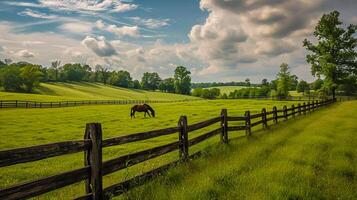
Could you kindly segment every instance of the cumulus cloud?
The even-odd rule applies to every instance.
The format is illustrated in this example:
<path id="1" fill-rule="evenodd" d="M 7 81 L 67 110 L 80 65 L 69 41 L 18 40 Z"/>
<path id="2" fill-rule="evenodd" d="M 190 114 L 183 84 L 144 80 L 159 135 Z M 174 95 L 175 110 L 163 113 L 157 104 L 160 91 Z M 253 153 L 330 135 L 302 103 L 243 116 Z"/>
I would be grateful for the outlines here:
<path id="1" fill-rule="evenodd" d="M 25 10 L 18 13 L 18 14 L 22 16 L 29 16 L 34 18 L 47 19 L 54 19 L 59 16 L 53 15 L 48 15 L 44 13 L 39 12 L 31 10 L 32 9 L 27 9 Z"/>
<path id="2" fill-rule="evenodd" d="M 92 31 L 92 24 L 85 22 L 68 22 L 59 26 L 59 28 L 63 31 L 82 34 L 88 33 Z"/>
<path id="3" fill-rule="evenodd" d="M 164 26 L 166 26 L 170 24 L 170 19 L 152 19 L 154 18 L 145 19 L 138 17 L 127 17 L 135 23 L 142 25 L 148 28 L 155 29 L 160 28 Z"/>
<path id="4" fill-rule="evenodd" d="M 36 55 L 32 52 L 28 50 L 24 49 L 25 50 L 20 50 L 14 54 L 16 55 L 16 56 L 24 58 L 31 58 L 35 56 Z"/>
<path id="5" fill-rule="evenodd" d="M 115 8 L 110 11 L 112 12 L 124 12 L 137 9 L 138 7 L 138 5 L 126 3 L 121 3 L 117 5 L 114 7 Z"/>
<path id="6" fill-rule="evenodd" d="M 106 29 L 106 30 L 115 34 L 118 36 L 128 36 L 135 37 L 139 36 L 139 27 L 137 26 L 124 26 L 118 27 L 115 25 L 109 25 Z"/>
<path id="7" fill-rule="evenodd" d="M 98 20 L 95 24 L 96 28 L 110 32 L 120 37 L 124 36 L 137 37 L 140 35 L 140 30 L 138 26 L 123 26 L 119 27 L 115 25 L 111 24 L 112 25 L 106 25 L 102 20 Z"/>
<path id="8" fill-rule="evenodd" d="M 116 50 L 114 48 L 110 42 L 106 41 L 105 37 L 101 36 L 97 38 L 91 37 L 92 36 L 87 36 L 82 42 L 82 44 L 92 51 L 97 55 L 103 57 L 107 57 L 112 56 L 117 54 Z"/>

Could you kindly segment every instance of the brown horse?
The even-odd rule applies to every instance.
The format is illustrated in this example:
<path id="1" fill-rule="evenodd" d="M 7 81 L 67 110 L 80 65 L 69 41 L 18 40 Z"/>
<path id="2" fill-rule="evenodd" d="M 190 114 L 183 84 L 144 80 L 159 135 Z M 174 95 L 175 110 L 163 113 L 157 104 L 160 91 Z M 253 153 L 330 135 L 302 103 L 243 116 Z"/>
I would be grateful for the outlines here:
<path id="1" fill-rule="evenodd" d="M 155 112 L 152 107 L 151 108 L 148 104 L 145 104 L 141 105 L 134 105 L 131 109 L 131 118 L 134 117 L 135 119 L 135 112 L 145 112 L 144 116 L 145 118 L 147 113 L 150 117 L 152 117 L 150 116 L 155 117 Z M 151 116 L 150 113 L 148 111 L 152 112 L 151 113 Z"/>

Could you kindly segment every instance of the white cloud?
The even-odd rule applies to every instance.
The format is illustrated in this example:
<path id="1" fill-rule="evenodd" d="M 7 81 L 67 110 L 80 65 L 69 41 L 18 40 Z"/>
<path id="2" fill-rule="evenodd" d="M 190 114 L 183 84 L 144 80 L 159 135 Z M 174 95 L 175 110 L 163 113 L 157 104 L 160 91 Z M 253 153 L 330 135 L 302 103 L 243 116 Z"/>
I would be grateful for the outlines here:
<path id="1" fill-rule="evenodd" d="M 59 26 L 60 29 L 64 31 L 69 32 L 83 34 L 90 33 L 92 30 L 92 24 L 91 24 L 87 22 L 67 22 L 69 23 L 65 23 Z"/>
<path id="2" fill-rule="evenodd" d="M 124 3 L 123 3 L 119 0 L 105 0 L 101 1 L 95 0 L 39 0 L 39 5 L 43 7 L 47 7 L 56 10 L 60 10 L 81 11 L 87 11 L 100 12 L 104 11 L 117 12 L 123 12 L 132 10 L 137 8 L 138 6 L 134 4 Z"/>
<path id="3" fill-rule="evenodd" d="M 137 9 L 138 7 L 138 6 L 134 4 L 124 3 L 120 3 L 120 4 L 115 6 L 113 10 L 110 11 L 113 12 L 125 12 Z"/>
<path id="4" fill-rule="evenodd" d="M 34 18 L 49 19 L 54 19 L 58 17 L 59 16 L 53 15 L 48 15 L 44 13 L 39 12 L 31 10 L 32 9 L 27 9 L 23 11 L 18 13 L 20 15 L 25 16 L 29 16 Z"/>
<path id="5" fill-rule="evenodd" d="M 28 50 L 24 49 L 25 50 L 20 50 L 14 54 L 16 55 L 16 56 L 24 58 L 31 58 L 35 56 L 36 55 L 32 52 Z"/>
<path id="6" fill-rule="evenodd" d="M 30 7 L 39 8 L 43 7 L 42 5 L 34 3 L 24 2 L 8 1 L 4 3 L 6 3 L 6 4 L 14 6 L 26 7 Z"/>
<path id="7" fill-rule="evenodd" d="M 137 26 L 124 26 L 118 27 L 115 25 L 109 25 L 106 30 L 115 34 L 119 36 L 128 36 L 135 37 L 139 36 L 139 27 Z"/>
<path id="8" fill-rule="evenodd" d="M 98 20 L 97 22 L 96 20 L 96 27 L 101 30 L 105 30 L 114 34 L 120 37 L 125 36 L 138 37 L 140 34 L 139 27 L 137 26 L 123 26 L 119 27 L 115 25 L 108 25 L 104 24 L 102 20 Z"/>
<path id="9" fill-rule="evenodd" d="M 130 19 L 134 22 L 140 25 L 142 25 L 148 28 L 154 29 L 161 28 L 161 27 L 169 25 L 170 19 L 152 19 L 154 18 L 145 19 L 138 17 L 127 17 Z"/>
<path id="10" fill-rule="evenodd" d="M 113 46 L 107 41 L 106 40 L 103 36 L 96 38 L 89 36 L 87 36 L 82 42 L 82 44 L 92 51 L 97 55 L 102 57 L 106 57 L 116 55 L 117 53 Z"/>

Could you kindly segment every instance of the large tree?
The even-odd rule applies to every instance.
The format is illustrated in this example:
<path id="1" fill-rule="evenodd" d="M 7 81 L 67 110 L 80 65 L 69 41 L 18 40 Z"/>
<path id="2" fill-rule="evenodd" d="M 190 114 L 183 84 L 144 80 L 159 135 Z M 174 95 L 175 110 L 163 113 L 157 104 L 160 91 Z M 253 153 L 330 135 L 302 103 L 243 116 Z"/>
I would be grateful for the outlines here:
<path id="1" fill-rule="evenodd" d="M 289 64 L 283 63 L 280 66 L 280 70 L 278 74 L 277 75 L 278 80 L 277 87 L 277 95 L 280 97 L 284 98 L 288 96 L 289 95 L 289 91 L 291 82 L 290 78 L 291 78 L 288 65 Z"/>
<path id="2" fill-rule="evenodd" d="M 315 28 L 314 35 L 317 39 L 318 43 L 314 44 L 306 39 L 303 42 L 303 46 L 310 52 L 307 56 L 307 62 L 311 64 L 312 75 L 319 77 L 322 75 L 325 78 L 324 83 L 324 87 L 332 91 L 333 98 L 335 98 L 336 89 L 347 80 L 350 80 L 351 76 L 356 81 L 357 67 L 357 53 L 355 49 L 357 46 L 357 40 L 354 36 L 357 29 L 357 25 L 349 25 L 346 30 L 342 27 L 342 23 L 339 18 L 340 13 L 338 11 L 334 11 L 328 14 L 324 14 Z"/>
<path id="3" fill-rule="evenodd" d="M 150 90 L 154 90 L 158 89 L 159 84 L 161 80 L 161 79 L 158 74 L 159 73 L 153 72 L 154 73 L 146 72 L 143 75 L 141 82 L 143 89 Z"/>
<path id="4" fill-rule="evenodd" d="M 186 69 L 186 68 L 182 66 L 178 66 L 175 70 L 174 78 L 175 82 L 175 92 L 181 94 L 190 94 L 191 90 L 191 78 L 190 76 L 191 72 Z"/>
<path id="5" fill-rule="evenodd" d="M 130 88 L 128 87 L 132 85 L 132 79 L 129 72 L 127 71 L 119 70 L 121 71 L 113 72 L 111 73 L 110 80 L 109 79 L 110 84 L 121 87 Z"/>
<path id="6" fill-rule="evenodd" d="M 53 69 L 55 73 L 55 75 L 54 80 L 57 81 L 58 81 L 58 72 L 60 65 L 61 61 L 56 60 L 56 61 L 51 62 L 51 66 Z"/>
<path id="7" fill-rule="evenodd" d="M 40 71 L 39 66 L 31 65 L 27 65 L 29 66 L 22 67 L 21 70 L 20 77 L 22 78 L 24 86 L 25 86 L 26 92 L 32 92 L 34 87 L 38 86 L 43 75 L 44 74 Z"/>

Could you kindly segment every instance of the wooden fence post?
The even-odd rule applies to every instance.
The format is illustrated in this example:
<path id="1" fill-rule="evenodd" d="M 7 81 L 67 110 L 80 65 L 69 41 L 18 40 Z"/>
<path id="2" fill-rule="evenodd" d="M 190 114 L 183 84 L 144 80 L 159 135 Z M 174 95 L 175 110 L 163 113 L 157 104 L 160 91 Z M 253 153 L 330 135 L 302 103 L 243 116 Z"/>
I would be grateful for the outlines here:
<path id="1" fill-rule="evenodd" d="M 304 101 L 303 106 L 303 113 L 305 116 L 306 112 L 306 103 Z"/>
<path id="2" fill-rule="evenodd" d="M 246 131 L 246 135 L 251 135 L 251 124 L 250 111 L 246 111 L 245 114 L 245 121 Z"/>
<path id="3" fill-rule="evenodd" d="M 92 197 L 91 199 L 95 200 L 99 200 L 103 199 L 102 184 L 102 129 L 100 123 L 90 123 L 86 125 L 86 129 L 84 139 L 90 139 L 92 144 L 90 149 L 85 151 L 84 157 L 86 166 L 90 165 L 91 171 L 90 178 L 86 180 L 85 186 L 87 194 L 91 193 Z"/>
<path id="4" fill-rule="evenodd" d="M 262 121 L 263 127 L 264 129 L 268 128 L 267 119 L 266 109 L 264 107 L 261 112 L 262 114 Z"/>
<path id="5" fill-rule="evenodd" d="M 291 109 L 292 114 L 292 118 L 295 118 L 295 108 L 294 104 L 292 104 Z"/>
<path id="6" fill-rule="evenodd" d="M 227 113 L 227 109 L 222 109 L 221 114 L 221 142 L 225 143 L 226 145 L 228 142 L 228 128 Z"/>
<path id="7" fill-rule="evenodd" d="M 273 120 L 276 125 L 278 122 L 277 109 L 275 105 L 273 108 Z"/>
<path id="8" fill-rule="evenodd" d="M 317 99 L 315 102 L 315 109 L 318 109 L 319 105 L 319 101 Z"/>
<path id="9" fill-rule="evenodd" d="M 18 106 L 18 100 L 14 101 L 16 102 L 16 109 Z"/>
<path id="10" fill-rule="evenodd" d="M 298 114 L 301 115 L 301 105 L 302 104 L 298 103 Z"/>
<path id="11" fill-rule="evenodd" d="M 307 105 L 308 109 L 308 112 L 311 113 L 311 102 L 309 100 Z"/>
<path id="12" fill-rule="evenodd" d="M 313 112 L 315 109 L 315 102 L 314 104 L 315 101 L 314 100 L 311 102 L 312 108 L 311 108 Z"/>
<path id="13" fill-rule="evenodd" d="M 179 134 L 179 156 L 181 160 L 185 160 L 187 159 L 189 154 L 188 149 L 188 132 L 187 121 L 187 117 L 185 116 L 181 116 L 178 123 L 179 129 L 180 129 Z"/>
<path id="14" fill-rule="evenodd" d="M 287 112 L 287 108 L 285 104 L 283 107 L 283 111 L 284 119 L 287 120 L 288 120 Z"/>

